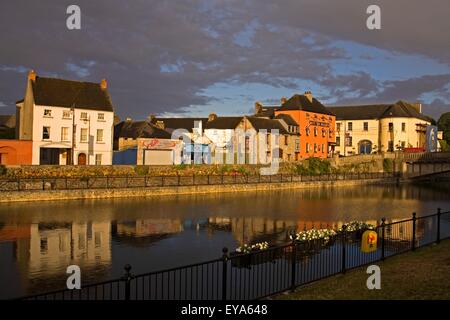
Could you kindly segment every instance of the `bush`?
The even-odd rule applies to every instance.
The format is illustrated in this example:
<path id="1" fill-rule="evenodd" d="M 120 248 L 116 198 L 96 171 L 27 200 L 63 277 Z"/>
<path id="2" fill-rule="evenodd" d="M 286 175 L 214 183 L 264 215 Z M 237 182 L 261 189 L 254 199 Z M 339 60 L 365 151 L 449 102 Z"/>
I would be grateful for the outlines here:
<path id="1" fill-rule="evenodd" d="M 136 166 L 135 165 L 134 170 L 137 175 L 144 176 L 148 174 L 149 172 L 149 167 L 147 166 Z"/>
<path id="2" fill-rule="evenodd" d="M 0 175 L 6 175 L 7 171 L 7 169 L 4 165 L 0 165 Z"/>
<path id="3" fill-rule="evenodd" d="M 294 172 L 297 174 L 318 175 L 321 174 L 326 174 L 331 173 L 332 169 L 331 163 L 329 161 L 320 159 L 321 158 L 309 158 L 303 164 L 299 164 L 294 167 Z"/>

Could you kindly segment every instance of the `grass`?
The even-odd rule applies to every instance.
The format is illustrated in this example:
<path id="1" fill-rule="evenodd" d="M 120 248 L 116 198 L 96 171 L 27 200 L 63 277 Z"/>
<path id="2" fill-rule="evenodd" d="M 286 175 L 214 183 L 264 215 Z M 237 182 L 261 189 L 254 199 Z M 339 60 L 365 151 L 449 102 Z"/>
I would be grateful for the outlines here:
<path id="1" fill-rule="evenodd" d="M 418 249 L 414 252 L 410 252 L 387 259 L 383 262 L 374 263 L 381 268 L 381 290 L 369 290 L 366 286 L 366 281 L 369 276 L 366 272 L 366 267 L 355 269 L 344 274 L 338 275 L 298 289 L 294 292 L 278 295 L 272 299 L 303 300 L 353 300 L 357 299 L 366 300 L 373 299 L 394 300 L 405 299 L 410 300 L 443 299 L 450 300 L 450 240 L 446 240 L 437 245 L 428 246 Z"/>

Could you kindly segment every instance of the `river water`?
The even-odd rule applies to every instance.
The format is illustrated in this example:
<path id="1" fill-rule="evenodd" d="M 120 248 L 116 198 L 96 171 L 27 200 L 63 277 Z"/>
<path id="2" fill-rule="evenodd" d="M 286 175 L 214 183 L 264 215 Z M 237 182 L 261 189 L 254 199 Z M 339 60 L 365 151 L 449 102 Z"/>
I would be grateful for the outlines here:
<path id="1" fill-rule="evenodd" d="M 450 211 L 450 183 L 440 183 L 435 185 L 365 186 L 273 191 L 269 192 L 166 197 L 147 199 L 124 199 L 0 204 L 0 298 L 10 298 L 35 293 L 65 288 L 67 266 L 75 264 L 81 266 L 83 283 L 91 283 L 119 277 L 123 272 L 123 266 L 128 263 L 132 265 L 134 274 L 141 273 L 193 263 L 220 257 L 223 246 L 233 250 L 241 244 L 267 241 L 272 244 L 285 242 L 288 233 L 295 229 L 299 230 L 322 227 L 337 227 L 350 220 L 361 220 L 376 224 L 383 216 L 390 222 L 411 217 L 412 212 L 422 215 L 435 213 L 438 207 Z"/>

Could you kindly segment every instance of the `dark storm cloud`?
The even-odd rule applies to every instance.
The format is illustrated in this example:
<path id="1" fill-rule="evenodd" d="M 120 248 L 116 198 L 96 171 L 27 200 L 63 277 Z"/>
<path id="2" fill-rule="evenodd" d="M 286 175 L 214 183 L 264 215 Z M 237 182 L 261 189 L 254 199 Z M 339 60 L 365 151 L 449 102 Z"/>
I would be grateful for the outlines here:
<path id="1" fill-rule="evenodd" d="M 150 113 L 176 112 L 191 105 L 204 105 L 213 99 L 202 94 L 207 87 L 218 83 L 227 82 L 232 84 L 259 83 L 297 90 L 297 80 L 307 80 L 329 89 L 331 96 L 343 99 L 350 94 L 365 98 L 380 90 L 380 85 L 365 72 L 359 71 L 349 75 L 334 74 L 332 66 L 334 60 L 350 58 L 345 50 L 333 47 L 333 39 L 345 39 L 396 51 L 422 54 L 449 64 L 450 45 L 446 33 L 449 29 L 450 21 L 447 16 L 450 6 L 448 1 L 431 0 L 426 3 L 419 1 L 379 1 L 383 7 L 383 30 L 371 34 L 365 27 L 367 1 L 331 0 L 278 1 L 258 0 L 151 1 L 137 0 L 127 2 L 116 0 L 77 1 L 45 0 L 41 1 L 5 0 L 0 3 L 0 39 L 1 43 L 0 62 L 0 101 L 11 107 L 24 93 L 26 70 L 33 68 L 40 74 L 89 81 L 98 81 L 104 77 L 108 78 L 113 100 L 120 115 L 144 116 Z M 78 4 L 82 10 L 82 31 L 68 31 L 65 27 L 66 9 L 69 4 Z M 414 88 L 423 88 L 430 79 L 418 79 L 410 86 L 404 86 L 400 83 L 382 84 L 389 95 L 389 85 L 405 90 L 406 96 L 414 96 Z M 394 97 L 400 97 L 403 93 L 399 91 Z"/>

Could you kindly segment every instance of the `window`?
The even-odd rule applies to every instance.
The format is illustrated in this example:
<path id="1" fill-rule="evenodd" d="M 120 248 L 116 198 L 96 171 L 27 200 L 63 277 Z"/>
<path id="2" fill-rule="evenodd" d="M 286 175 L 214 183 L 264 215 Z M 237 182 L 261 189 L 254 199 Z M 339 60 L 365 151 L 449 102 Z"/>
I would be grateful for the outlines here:
<path id="1" fill-rule="evenodd" d="M 314 136 L 317 136 L 318 134 L 318 128 L 316 127 L 314 127 Z"/>
<path id="2" fill-rule="evenodd" d="M 402 123 L 402 132 L 406 132 L 406 123 Z"/>
<path id="3" fill-rule="evenodd" d="M 309 143 L 306 143 L 306 153 L 309 153 L 310 147 L 309 148 Z"/>
<path id="4" fill-rule="evenodd" d="M 68 141 L 69 139 L 69 128 L 67 127 L 62 127 L 61 130 L 61 141 Z"/>
<path id="5" fill-rule="evenodd" d="M 345 139 L 345 146 L 349 146 L 348 147 L 352 146 L 352 138 L 351 136 L 347 136 Z"/>
<path id="6" fill-rule="evenodd" d="M 97 129 L 97 142 L 103 142 L 103 129 Z"/>
<path id="7" fill-rule="evenodd" d="M 314 153 L 318 152 L 317 151 L 317 145 L 318 144 L 314 143 Z"/>
<path id="8" fill-rule="evenodd" d="M 71 111 L 67 110 L 64 110 L 63 113 L 63 119 L 71 119 Z"/>
<path id="9" fill-rule="evenodd" d="M 284 143 L 287 147 L 288 143 L 288 135 L 286 135 L 284 136 L 285 140 L 284 138 Z"/>
<path id="10" fill-rule="evenodd" d="M 98 116 L 98 120 L 100 121 L 104 121 L 105 120 L 105 116 L 104 118 L 105 114 L 103 113 L 99 113 Z"/>
<path id="11" fill-rule="evenodd" d="M 406 144 L 406 142 L 404 141 L 401 142 L 401 147 L 404 148 L 405 148 Z"/>
<path id="12" fill-rule="evenodd" d="M 336 146 L 340 146 L 340 136 L 337 136 L 336 139 Z"/>
<path id="13" fill-rule="evenodd" d="M 44 117 L 51 117 L 52 112 L 53 111 L 49 109 L 45 109 L 44 112 Z"/>
<path id="14" fill-rule="evenodd" d="M 309 126 L 307 127 L 306 128 L 306 135 L 309 136 L 310 134 L 310 130 Z"/>
<path id="15" fill-rule="evenodd" d="M 96 154 L 95 159 L 95 165 L 101 165 L 102 163 L 102 155 L 100 154 Z"/>
<path id="16" fill-rule="evenodd" d="M 321 149 L 322 153 L 324 153 L 325 148 L 323 143 Z"/>
<path id="17" fill-rule="evenodd" d="M 353 127 L 353 123 L 352 122 L 348 122 L 348 131 L 352 131 Z"/>
<path id="18" fill-rule="evenodd" d="M 87 112 L 81 112 L 80 117 L 81 120 L 88 120 L 88 116 Z"/>
<path id="19" fill-rule="evenodd" d="M 394 150 L 394 142 L 392 141 L 388 141 L 388 152 L 393 152 Z"/>
<path id="20" fill-rule="evenodd" d="M 300 152 L 300 141 L 301 140 L 297 139 L 295 141 L 295 152 Z"/>
<path id="21" fill-rule="evenodd" d="M 322 129 L 322 137 L 325 137 L 326 135 L 326 130 L 324 129 Z"/>
<path id="22" fill-rule="evenodd" d="M 45 126 L 44 128 L 43 126 L 43 130 L 42 139 L 45 140 L 49 140 L 50 138 L 50 127 Z"/>
<path id="23" fill-rule="evenodd" d="M 337 123 L 336 126 L 337 132 L 340 132 L 341 127 L 341 123 Z"/>
<path id="24" fill-rule="evenodd" d="M 363 125 L 363 129 L 364 131 L 368 131 L 368 122 L 364 122 Z"/>
<path id="25" fill-rule="evenodd" d="M 87 142 L 88 140 L 88 130 L 85 128 L 81 128 L 80 141 L 83 142 Z"/>
<path id="26" fill-rule="evenodd" d="M 394 125 L 391 121 L 388 126 L 388 130 L 389 132 L 393 132 L 394 130 Z"/>

